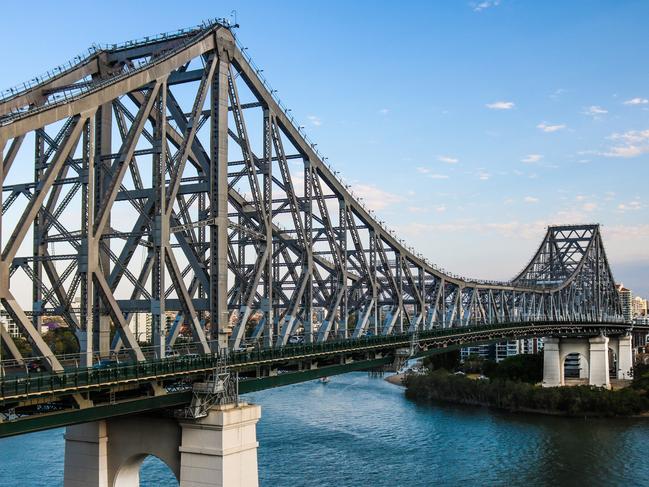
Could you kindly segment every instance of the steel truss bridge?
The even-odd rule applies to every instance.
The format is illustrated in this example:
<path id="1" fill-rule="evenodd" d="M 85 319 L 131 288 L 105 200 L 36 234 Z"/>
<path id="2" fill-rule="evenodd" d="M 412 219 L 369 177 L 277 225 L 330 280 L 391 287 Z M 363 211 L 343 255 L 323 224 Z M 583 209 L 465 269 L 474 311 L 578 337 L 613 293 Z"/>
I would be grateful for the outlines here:
<path id="1" fill-rule="evenodd" d="M 579 336 L 628 331 L 597 225 L 550 226 L 536 254 L 517 276 L 508 282 L 481 281 L 452 275 L 431 264 L 380 223 L 333 171 L 275 95 L 226 22 L 219 20 L 181 31 L 110 46 L 94 47 L 73 61 L 0 96 L 0 178 L 2 182 L 0 301 L 34 351 L 31 358 L 24 358 L 10 333 L 0 325 L 4 352 L 0 436 L 188 402 L 187 385 L 213 369 L 218 356 L 228 355 L 231 369 L 239 371 L 241 392 L 392 362 L 397 349 L 417 355 L 473 343 L 558 333 Z M 48 346 L 41 333 L 44 317 L 59 316 L 79 340 L 79 355 L 62 356 Z M 151 343 L 146 347 L 133 330 L 138 313 L 151 316 Z M 24 364 L 36 357 L 47 372 L 26 374 Z M 119 364 L 97 369 L 98 360 L 117 357 Z M 32 289 L 30 309 L 20 304 Z"/>

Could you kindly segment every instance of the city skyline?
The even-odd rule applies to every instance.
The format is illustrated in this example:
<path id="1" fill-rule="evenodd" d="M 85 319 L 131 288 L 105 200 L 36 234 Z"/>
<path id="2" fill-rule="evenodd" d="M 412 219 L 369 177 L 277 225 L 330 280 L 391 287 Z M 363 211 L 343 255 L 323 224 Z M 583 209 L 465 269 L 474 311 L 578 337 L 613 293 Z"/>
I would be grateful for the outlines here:
<path id="1" fill-rule="evenodd" d="M 471 277 L 503 279 L 511 278 L 526 264 L 549 223 L 600 222 L 615 278 L 641 296 L 649 296 L 648 209 L 644 192 L 649 146 L 649 74 L 638 61 L 646 35 L 641 28 L 649 6 L 640 2 L 576 2 L 561 8 L 547 5 L 533 9 L 518 2 L 508 0 L 435 4 L 411 3 L 407 10 L 387 5 L 378 12 L 363 4 L 343 7 L 286 3 L 279 8 L 257 3 L 225 2 L 217 8 L 200 1 L 189 11 L 146 10 L 146 2 L 128 8 L 134 13 L 118 25 L 95 24 L 66 32 L 57 28 L 57 18 L 71 21 L 83 15 L 83 8 L 58 11 L 36 8 L 31 22 L 44 38 L 56 34 L 58 43 L 50 46 L 31 39 L 4 53 L 5 62 L 13 68 L 0 75 L 2 90 L 32 77 L 36 65 L 43 71 L 70 58 L 94 42 L 109 43 L 188 26 L 208 17 L 227 16 L 236 8 L 239 37 L 287 105 L 334 167 L 386 224 L 401 233 L 409 244 L 445 269 Z M 8 26 L 0 36 L 5 44 L 19 36 L 21 28 L 17 7 L 7 6 L 4 11 Z M 284 26 L 267 33 L 262 27 L 269 22 Z M 112 7 L 97 5 L 97 13 Z"/>

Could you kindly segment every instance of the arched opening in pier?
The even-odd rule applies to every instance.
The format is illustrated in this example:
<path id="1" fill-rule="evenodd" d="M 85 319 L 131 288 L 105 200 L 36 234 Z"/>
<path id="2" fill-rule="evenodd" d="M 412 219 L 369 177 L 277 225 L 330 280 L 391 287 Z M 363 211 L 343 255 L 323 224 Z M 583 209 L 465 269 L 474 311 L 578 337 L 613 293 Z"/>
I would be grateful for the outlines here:
<path id="1" fill-rule="evenodd" d="M 563 372 L 564 380 L 571 380 L 588 379 L 589 373 L 588 362 L 585 356 L 580 353 L 574 352 L 566 355 L 563 364 Z"/>
<path id="2" fill-rule="evenodd" d="M 131 487 L 135 485 L 144 486 L 178 486 L 179 482 L 174 473 L 164 461 L 154 455 L 141 454 L 130 457 L 126 462 L 124 462 L 115 476 L 114 487 Z"/>

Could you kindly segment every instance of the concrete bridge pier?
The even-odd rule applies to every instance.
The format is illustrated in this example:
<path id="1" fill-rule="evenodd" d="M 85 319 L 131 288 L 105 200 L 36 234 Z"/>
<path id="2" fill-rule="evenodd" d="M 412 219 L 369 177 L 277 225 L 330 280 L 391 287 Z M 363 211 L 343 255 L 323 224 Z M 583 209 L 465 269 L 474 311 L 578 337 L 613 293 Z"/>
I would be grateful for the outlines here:
<path id="1" fill-rule="evenodd" d="M 140 466 L 147 456 L 152 455 L 164 462 L 174 474 L 182 487 L 258 487 L 256 424 L 261 416 L 260 406 L 241 403 L 237 405 L 214 406 L 206 417 L 198 419 L 179 419 L 152 414 L 130 416 L 70 426 L 66 429 L 64 487 L 135 487 L 140 485 L 139 478 Z"/>
<path id="2" fill-rule="evenodd" d="M 632 371 L 632 347 L 630 334 L 617 337 L 608 337 L 602 335 L 590 338 L 565 338 L 549 337 L 544 339 L 544 362 L 543 387 L 556 387 L 566 385 L 566 364 L 570 359 L 573 368 L 578 367 L 578 373 L 572 379 L 578 379 L 589 385 L 610 388 L 610 381 L 611 375 L 618 379 L 630 379 Z"/>

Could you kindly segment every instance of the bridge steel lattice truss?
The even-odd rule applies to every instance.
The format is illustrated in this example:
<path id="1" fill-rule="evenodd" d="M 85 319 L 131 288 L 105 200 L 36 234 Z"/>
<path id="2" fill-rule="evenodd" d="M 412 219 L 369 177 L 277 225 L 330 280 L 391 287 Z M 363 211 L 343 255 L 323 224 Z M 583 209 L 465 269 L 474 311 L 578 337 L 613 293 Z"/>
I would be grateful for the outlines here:
<path id="1" fill-rule="evenodd" d="M 286 346 L 292 334 L 302 333 L 306 343 L 358 337 L 519 322 L 620 321 L 620 304 L 597 225 L 551 226 L 536 254 L 520 274 L 506 283 L 461 278 L 436 268 L 384 227 L 329 167 L 274 95 L 226 23 L 216 21 L 174 33 L 90 50 L 88 54 L 0 97 L 0 178 L 2 182 L 2 248 L 0 258 L 0 301 L 51 372 L 63 370 L 62 362 L 41 338 L 40 327 L 45 315 L 60 315 L 78 337 L 85 366 L 120 349 L 135 361 L 161 358 L 180 339 L 190 341 L 197 352 L 208 354 L 221 347 L 240 348 L 244 342 L 258 341 L 267 348 Z M 136 313 L 152 313 L 152 349 L 144 349 L 130 327 Z M 26 310 L 17 301 L 15 288 L 31 281 L 33 308 Z M 0 326 L 4 346 L 18 359 L 21 355 L 5 328 Z M 176 318 L 166 327 L 169 311 Z"/>

